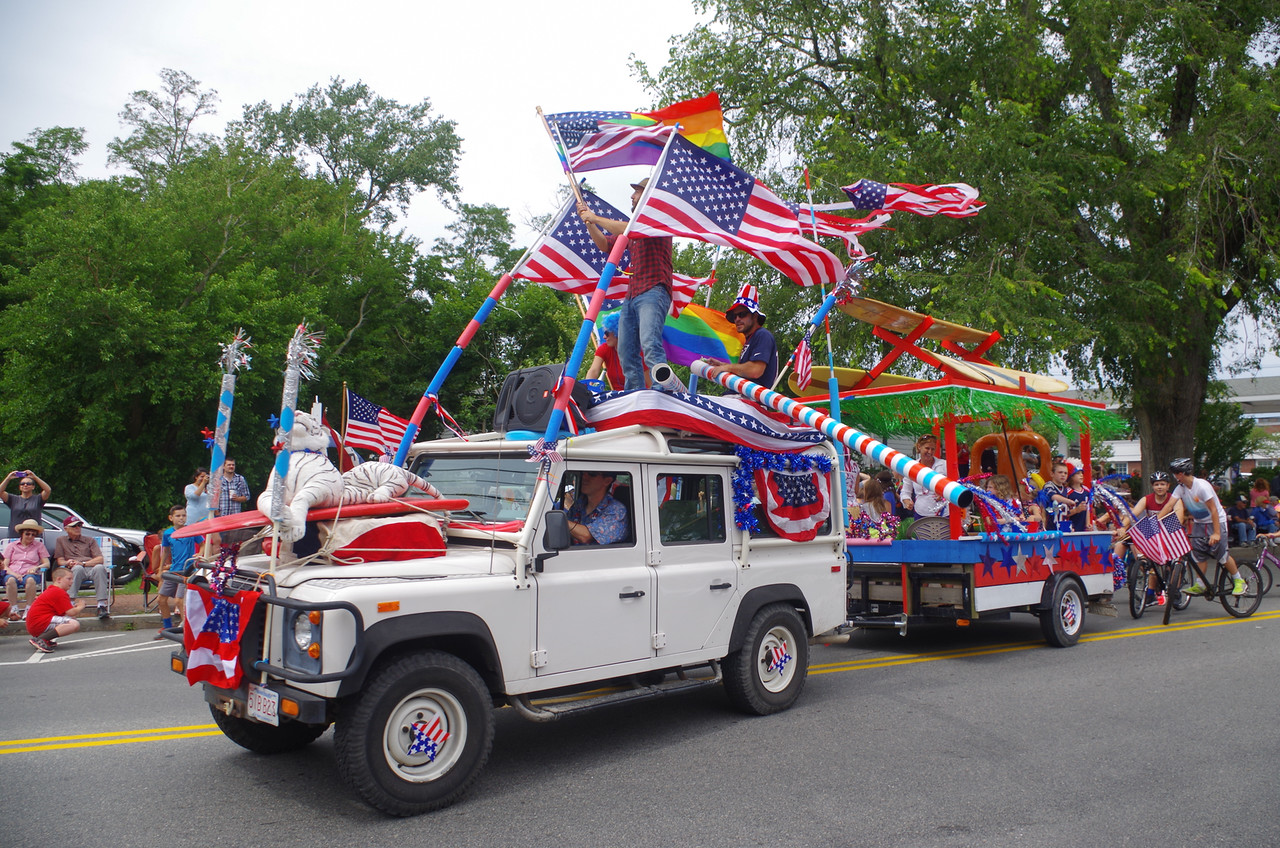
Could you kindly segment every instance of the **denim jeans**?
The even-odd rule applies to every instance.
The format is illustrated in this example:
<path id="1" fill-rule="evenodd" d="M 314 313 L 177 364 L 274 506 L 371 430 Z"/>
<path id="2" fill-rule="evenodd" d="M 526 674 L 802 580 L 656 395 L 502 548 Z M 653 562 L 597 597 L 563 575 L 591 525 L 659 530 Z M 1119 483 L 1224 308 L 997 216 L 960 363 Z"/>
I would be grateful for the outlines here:
<path id="1" fill-rule="evenodd" d="M 657 286 L 635 297 L 624 300 L 619 315 L 618 349 L 627 390 L 643 388 L 647 385 L 645 376 L 655 365 L 668 362 L 662 343 L 662 331 L 666 316 L 669 312 L 671 303 L 670 293 L 663 287 Z"/>
<path id="2" fill-rule="evenodd" d="M 1256 527 L 1245 522 L 1236 521 L 1232 523 L 1232 529 L 1236 531 L 1237 543 L 1241 545 L 1254 541 L 1256 537 Z"/>

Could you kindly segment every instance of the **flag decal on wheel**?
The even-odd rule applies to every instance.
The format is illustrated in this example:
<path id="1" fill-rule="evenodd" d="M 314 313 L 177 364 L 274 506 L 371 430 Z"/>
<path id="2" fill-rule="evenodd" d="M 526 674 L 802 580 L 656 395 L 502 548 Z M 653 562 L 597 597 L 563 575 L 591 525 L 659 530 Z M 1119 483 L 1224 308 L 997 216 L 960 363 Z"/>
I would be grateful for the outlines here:
<path id="1" fill-rule="evenodd" d="M 430 723 L 423 721 L 414 722 L 410 729 L 413 734 L 413 740 L 408 750 L 410 755 L 426 755 L 429 761 L 434 762 L 449 736 L 442 726 L 438 715 Z"/>

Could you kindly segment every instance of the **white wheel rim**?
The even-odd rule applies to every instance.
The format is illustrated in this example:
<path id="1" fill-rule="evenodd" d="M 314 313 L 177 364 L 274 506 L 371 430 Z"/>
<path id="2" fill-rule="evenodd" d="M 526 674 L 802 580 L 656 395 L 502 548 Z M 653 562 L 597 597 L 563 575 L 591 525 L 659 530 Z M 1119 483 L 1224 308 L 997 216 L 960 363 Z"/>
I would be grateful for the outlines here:
<path id="1" fill-rule="evenodd" d="M 767 632 L 761 642 L 758 657 L 758 672 L 761 684 L 768 692 L 777 693 L 785 690 L 795 676 L 797 663 L 795 641 L 788 628 L 776 625 Z"/>
<path id="2" fill-rule="evenodd" d="M 1074 591 L 1067 590 L 1063 595 L 1059 609 L 1060 620 L 1064 631 L 1067 635 L 1074 635 L 1081 628 L 1081 605 L 1079 597 Z"/>
<path id="3" fill-rule="evenodd" d="M 386 723 L 383 744 L 384 756 L 393 773 L 406 781 L 420 783 L 433 781 L 448 773 L 457 762 L 465 746 L 468 729 L 465 711 L 459 700 L 448 691 L 431 688 L 417 691 L 402 699 L 392 710 Z"/>

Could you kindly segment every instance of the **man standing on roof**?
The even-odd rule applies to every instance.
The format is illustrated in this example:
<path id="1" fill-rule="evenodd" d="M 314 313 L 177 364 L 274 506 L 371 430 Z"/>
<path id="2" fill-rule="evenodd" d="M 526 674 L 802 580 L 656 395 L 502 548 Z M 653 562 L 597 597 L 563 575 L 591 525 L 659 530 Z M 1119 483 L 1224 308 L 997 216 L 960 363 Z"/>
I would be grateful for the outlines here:
<path id="1" fill-rule="evenodd" d="M 629 241 L 631 277 L 619 316 L 619 351 L 626 388 L 633 389 L 649 385 L 648 375 L 654 367 L 668 362 L 662 342 L 662 330 L 672 302 L 673 249 L 671 237 L 631 236 Z M 618 237 L 626 230 L 628 222 L 605 218 L 594 213 L 584 201 L 578 200 L 577 211 L 595 245 L 607 255 Z M 647 177 L 632 186 L 631 202 L 633 212 L 637 207 L 649 182 Z M 673 377 L 667 385 L 654 387 L 676 392 L 682 387 Z"/>
<path id="2" fill-rule="evenodd" d="M 745 338 L 745 344 L 736 364 L 718 364 L 709 369 L 709 376 L 714 377 L 721 373 L 730 373 L 745 378 L 771 389 L 778 373 L 778 355 L 776 342 L 770 331 L 763 328 L 767 317 L 759 307 L 757 286 L 747 283 L 742 288 L 739 295 L 725 315 Z"/>

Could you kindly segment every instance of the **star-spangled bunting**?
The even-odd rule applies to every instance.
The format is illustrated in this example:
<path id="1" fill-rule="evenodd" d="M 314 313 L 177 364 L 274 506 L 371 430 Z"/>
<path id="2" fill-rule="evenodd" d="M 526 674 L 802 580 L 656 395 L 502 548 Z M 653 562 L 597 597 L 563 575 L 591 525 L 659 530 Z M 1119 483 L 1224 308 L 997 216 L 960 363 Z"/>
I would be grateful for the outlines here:
<path id="1" fill-rule="evenodd" d="M 764 506 L 766 519 L 770 527 L 782 537 L 794 541 L 808 541 L 816 537 L 817 532 L 829 516 L 831 511 L 826 475 L 817 470 L 791 471 L 761 469 L 755 472 L 756 487 Z"/>
<path id="2" fill-rule="evenodd" d="M 739 249 L 763 261 L 800 285 L 835 284 L 844 277 L 843 263 L 830 251 L 803 237 L 794 209 L 756 178 L 678 136 L 672 142 L 653 179 L 650 196 L 633 220 L 632 232 L 643 235 L 670 235 L 690 238 Z"/>
<path id="3" fill-rule="evenodd" d="M 188 587 L 185 602 L 186 624 L 183 635 L 183 644 L 188 657 L 185 675 L 191 684 L 206 682 L 219 687 L 233 689 L 239 685 L 246 664 L 240 661 L 240 642 L 261 592 L 241 590 L 230 597 L 216 595 L 203 586 L 193 584 Z"/>
<path id="4" fill-rule="evenodd" d="M 798 452 L 824 440 L 822 434 L 808 428 L 792 428 L 786 422 L 774 420 L 769 413 L 741 397 L 715 397 L 644 390 L 607 393 L 585 412 L 587 423 L 599 430 L 615 429 L 635 424 L 671 427 L 761 450 L 777 452 Z"/>
<path id="5" fill-rule="evenodd" d="M 424 755 L 433 763 L 450 735 L 443 728 L 439 716 L 435 716 L 431 722 L 422 721 L 414 722 L 411 727 L 414 738 L 406 752 L 411 755 Z"/>
<path id="6" fill-rule="evenodd" d="M 859 210 L 902 211 L 924 216 L 944 215 L 950 217 L 969 217 L 977 214 L 986 205 L 977 200 L 979 191 L 964 183 L 911 185 L 902 183 L 886 184 L 867 179 L 862 179 L 842 189 L 849 198 L 851 207 Z"/>

